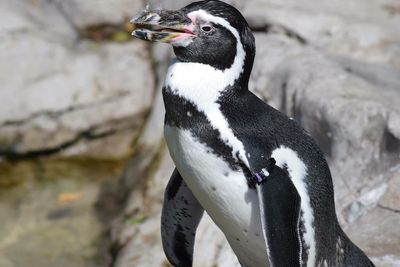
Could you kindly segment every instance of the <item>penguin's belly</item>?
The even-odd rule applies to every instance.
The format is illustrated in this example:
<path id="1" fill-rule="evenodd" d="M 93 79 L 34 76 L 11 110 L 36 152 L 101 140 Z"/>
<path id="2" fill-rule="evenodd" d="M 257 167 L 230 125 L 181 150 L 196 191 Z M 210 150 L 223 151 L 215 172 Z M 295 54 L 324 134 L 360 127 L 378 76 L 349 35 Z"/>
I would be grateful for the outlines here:
<path id="1" fill-rule="evenodd" d="M 234 171 L 230 167 L 224 160 L 213 153 L 211 148 L 200 142 L 187 130 L 183 130 L 175 127 L 165 126 L 164 133 L 169 150 L 176 166 L 186 183 L 200 203 L 213 220 L 224 233 L 242 265 L 247 267 L 258 266 L 268 266 L 268 261 L 261 223 L 258 200 L 255 190 L 249 189 L 244 174 L 240 171 Z"/>

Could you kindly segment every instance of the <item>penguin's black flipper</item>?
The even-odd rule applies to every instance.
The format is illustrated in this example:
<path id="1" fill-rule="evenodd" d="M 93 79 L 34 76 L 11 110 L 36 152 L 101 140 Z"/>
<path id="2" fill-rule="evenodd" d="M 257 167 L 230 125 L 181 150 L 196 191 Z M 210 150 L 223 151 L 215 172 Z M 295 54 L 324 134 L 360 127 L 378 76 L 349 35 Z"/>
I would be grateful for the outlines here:
<path id="1" fill-rule="evenodd" d="M 186 185 L 178 171 L 175 169 L 167 186 L 164 197 L 164 201 L 161 220 L 161 230 L 163 249 L 168 259 L 173 266 L 180 267 L 188 267 L 192 266 L 193 254 L 193 250 L 196 230 L 204 212 L 204 210 Z"/>
<path id="2" fill-rule="evenodd" d="M 301 267 L 301 243 L 299 231 L 299 224 L 301 199 L 286 169 L 282 169 L 276 165 L 268 168 L 267 172 L 262 172 L 263 180 L 259 181 L 260 175 L 256 174 L 257 186 L 256 184 L 260 207 L 261 217 L 264 234 L 268 249 L 268 256 L 273 267 Z M 263 176 L 265 173 L 270 175 Z M 276 162 L 272 159 L 274 164 Z"/>

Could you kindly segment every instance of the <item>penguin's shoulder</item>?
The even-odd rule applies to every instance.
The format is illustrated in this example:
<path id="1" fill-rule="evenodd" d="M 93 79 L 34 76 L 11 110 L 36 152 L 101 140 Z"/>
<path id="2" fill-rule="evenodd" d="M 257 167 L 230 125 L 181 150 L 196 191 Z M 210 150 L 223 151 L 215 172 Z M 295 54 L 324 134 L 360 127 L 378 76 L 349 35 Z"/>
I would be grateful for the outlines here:
<path id="1" fill-rule="evenodd" d="M 222 94 L 218 100 L 220 109 L 235 134 L 246 146 L 246 151 L 251 154 L 257 152 L 271 153 L 275 149 L 281 146 L 291 147 L 297 151 L 305 149 L 308 150 L 318 151 L 319 149 L 315 142 L 307 132 L 294 120 L 270 106 L 251 92 L 247 90 L 227 90 Z"/>
<path id="2" fill-rule="evenodd" d="M 219 105 L 222 112 L 231 126 L 233 128 L 237 131 L 249 131 L 258 134 L 264 133 L 264 135 L 273 133 L 274 134 L 282 135 L 284 134 L 288 136 L 293 135 L 299 135 L 303 136 L 308 134 L 299 125 L 298 123 L 281 112 L 270 106 L 252 92 L 245 90 L 230 89 L 223 92 L 218 100 Z M 286 129 L 291 130 L 290 132 L 285 131 Z"/>

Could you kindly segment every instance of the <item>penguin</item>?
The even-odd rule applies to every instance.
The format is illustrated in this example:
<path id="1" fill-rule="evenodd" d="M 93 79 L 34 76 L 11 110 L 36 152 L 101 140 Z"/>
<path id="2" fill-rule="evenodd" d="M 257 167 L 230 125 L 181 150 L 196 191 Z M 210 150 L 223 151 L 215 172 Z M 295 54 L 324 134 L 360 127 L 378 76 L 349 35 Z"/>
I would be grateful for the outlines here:
<path id="1" fill-rule="evenodd" d="M 163 42 L 172 45 L 176 57 L 168 69 L 162 91 L 166 112 L 165 116 L 164 135 L 171 156 L 176 167 L 166 188 L 161 221 L 161 232 L 164 251 L 171 264 L 178 267 L 190 267 L 193 263 L 193 253 L 196 230 L 205 210 L 222 231 L 238 259 L 242 267 L 374 266 L 362 250 L 352 243 L 339 225 L 335 211 L 333 184 L 329 167 L 320 149 L 310 135 L 294 121 L 265 103 L 247 89 L 255 55 L 255 40 L 247 22 L 237 9 L 221 1 L 209 0 L 191 3 L 179 10 L 145 10 L 131 21 L 134 26 L 133 36 L 146 41 Z"/>

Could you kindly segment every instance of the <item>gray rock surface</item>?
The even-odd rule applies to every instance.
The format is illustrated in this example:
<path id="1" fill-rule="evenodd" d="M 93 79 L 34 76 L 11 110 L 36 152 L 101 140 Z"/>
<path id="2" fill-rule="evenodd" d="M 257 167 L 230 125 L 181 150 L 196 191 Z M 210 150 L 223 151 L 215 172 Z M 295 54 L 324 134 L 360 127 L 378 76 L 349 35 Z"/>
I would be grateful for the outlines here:
<path id="1" fill-rule="evenodd" d="M 346 228 L 346 232 L 348 232 L 354 242 L 363 246 L 377 266 L 389 266 L 387 267 L 399 266 L 400 260 L 399 252 L 400 250 L 400 243 L 399 245 L 400 235 L 398 229 L 398 225 L 400 225 L 400 210 L 398 204 L 398 198 L 399 172 L 392 177 L 390 177 L 387 183 L 387 190 L 380 199 L 378 203 L 374 203 L 373 208 L 371 208 L 361 216 L 353 223 L 349 224 Z"/>
<path id="2" fill-rule="evenodd" d="M 278 25 L 301 37 L 307 43 L 325 52 L 373 63 L 381 63 L 400 68 L 399 55 L 400 51 L 399 47 L 400 37 L 398 33 L 400 29 L 400 3 L 396 0 L 368 0 L 334 1 L 324 0 L 320 1 L 306 0 L 299 1 L 293 0 L 251 0 L 245 1 L 237 0 L 234 1 L 248 19 L 253 28 L 262 29 L 269 25 Z"/>
<path id="3" fill-rule="evenodd" d="M 0 106 L 0 156 L 11 156 L 15 157 L 34 154 L 50 154 L 60 152 L 64 156 L 89 156 L 101 158 L 122 158 L 128 156 L 135 133 L 143 123 L 143 119 L 149 108 L 153 97 L 154 81 L 146 44 L 142 42 L 118 43 L 96 43 L 79 38 L 79 33 L 71 24 L 70 18 L 62 11 L 61 3 L 44 1 L 19 1 L 3 4 L 1 20 L 2 26 L 0 37 L 0 79 L 2 83 L 0 98 L 7 99 Z M 126 6 L 131 6 L 133 14 L 138 4 L 134 5 L 127 3 L 104 6 L 96 1 L 92 1 L 103 7 L 97 9 L 95 4 L 91 13 L 102 18 L 104 10 L 108 10 L 110 17 L 113 13 L 109 6 L 114 6 L 128 13 Z M 63 9 L 67 6 L 80 7 L 70 1 L 62 1 Z M 112 16 L 121 20 L 122 14 L 116 13 Z M 77 17 L 89 18 L 78 13 Z"/>
<path id="4" fill-rule="evenodd" d="M 90 267 L 103 267 L 108 266 L 109 259 L 108 249 L 104 241 L 104 236 L 107 230 L 109 218 L 113 216 L 113 212 L 110 208 L 110 199 L 106 200 L 107 196 L 105 188 L 112 187 L 120 174 L 120 167 L 114 163 L 104 163 L 100 166 L 95 162 L 84 161 L 80 163 L 87 169 L 80 172 L 77 166 L 78 162 L 54 160 L 36 160 L 27 162 L 20 162 L 10 166 L 19 178 L 25 177 L 25 182 L 18 186 L 10 187 L 0 186 L 0 217 L 1 224 L 0 231 L 0 267 L 30 266 L 32 267 L 57 266 Z M 11 175 L 4 166 L 0 164 L 0 185 L 4 174 Z"/>
<path id="5" fill-rule="evenodd" d="M 131 18 L 139 9 L 143 8 L 145 1 L 137 0 L 120 0 L 116 1 L 100 0 L 87 0 L 89 1 L 71 0 L 67 1 L 61 0 L 54 0 L 64 14 L 75 27 L 81 29 L 90 26 L 105 24 L 118 24 Z"/>

